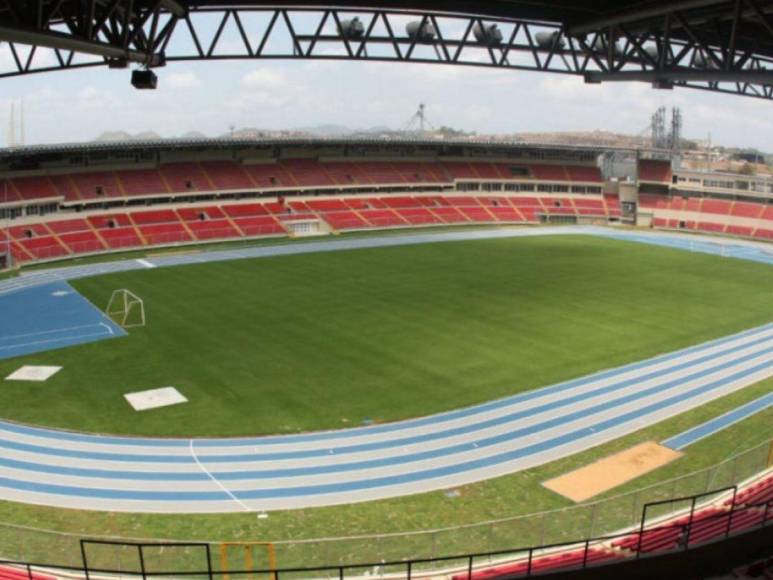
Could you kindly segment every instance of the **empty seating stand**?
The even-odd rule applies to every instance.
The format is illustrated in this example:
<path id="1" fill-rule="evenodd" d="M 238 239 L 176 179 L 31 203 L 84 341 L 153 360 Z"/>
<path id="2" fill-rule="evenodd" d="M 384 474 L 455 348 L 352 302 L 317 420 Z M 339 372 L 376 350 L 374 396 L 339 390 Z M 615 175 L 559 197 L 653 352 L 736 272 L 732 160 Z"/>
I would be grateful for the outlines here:
<path id="1" fill-rule="evenodd" d="M 672 178 L 671 161 L 651 160 L 640 160 L 638 164 L 638 177 L 640 181 L 660 183 L 670 183 Z"/>
<path id="2" fill-rule="evenodd" d="M 278 200 L 184 205 L 176 204 L 154 209 L 141 209 L 108 213 L 71 214 L 69 218 L 56 213 L 46 222 L 15 226 L 8 231 L 13 255 L 18 262 L 58 259 L 73 255 L 134 249 L 146 246 L 169 245 L 249 237 L 288 235 L 283 222 L 301 219 L 321 219 L 335 231 L 482 223 L 536 223 L 542 213 L 556 213 L 578 215 L 603 214 L 610 203 L 599 195 L 569 196 L 474 195 L 438 194 L 416 195 L 392 194 L 394 195 L 287 198 Z M 146 173 L 148 184 L 155 180 L 173 183 L 176 178 L 168 165 L 157 172 Z M 397 174 L 393 164 L 379 164 L 379 171 L 391 166 L 392 176 Z M 411 171 L 421 169 L 425 164 L 405 165 Z M 201 169 L 196 180 L 208 179 Z M 268 164 L 262 168 L 273 173 L 276 168 Z M 219 181 L 220 185 L 231 187 L 236 183 Z M 119 172 L 114 178 L 124 180 Z M 290 179 L 287 173 L 281 179 Z M 66 185 L 72 185 L 69 176 Z"/>
<path id="3" fill-rule="evenodd" d="M 56 576 L 54 576 L 33 571 L 28 571 L 25 567 L 9 565 L 0 565 L 0 580 L 56 580 Z"/>
<path id="4" fill-rule="evenodd" d="M 307 158 L 287 159 L 232 159 L 162 163 L 156 167 L 85 169 L 63 174 L 20 176 L 9 179 L 8 200 L 62 199 L 69 203 L 137 197 L 167 199 L 171 196 L 194 195 L 211 193 L 283 190 L 303 188 L 315 189 L 372 185 L 383 186 L 412 184 L 416 186 L 444 184 L 450 187 L 458 180 L 544 180 L 556 182 L 601 183 L 602 177 L 598 167 L 583 165 L 507 163 L 472 160 L 466 161 L 378 160 L 356 159 L 336 161 Z"/>
<path id="5" fill-rule="evenodd" d="M 159 171 L 155 169 L 141 169 L 143 170 L 123 171 L 116 171 L 115 174 L 121 186 L 122 193 L 127 196 L 147 196 L 156 195 L 160 193 L 170 193 L 170 190 L 164 181 Z"/>
<path id="6" fill-rule="evenodd" d="M 214 190 L 215 186 L 205 174 L 201 166 L 195 163 L 174 163 L 172 164 L 162 165 L 159 169 L 159 173 L 164 183 L 172 193 L 180 193 L 206 191 Z"/>
<path id="7" fill-rule="evenodd" d="M 521 550 L 518 558 L 508 562 L 493 563 L 484 567 L 476 565 L 473 557 L 473 570 L 471 575 L 466 571 L 452 576 L 453 580 L 482 580 L 524 577 L 555 571 L 569 570 L 590 566 L 598 566 L 644 555 L 650 555 L 688 549 L 725 538 L 729 534 L 736 534 L 773 522 L 773 475 L 769 475 L 739 491 L 733 498 L 725 499 L 719 497 L 710 505 L 696 509 L 692 514 L 681 514 L 653 525 L 642 531 L 636 530 L 613 539 L 592 540 L 584 546 L 577 548 L 576 544 L 544 554 L 536 548 L 529 554 L 528 550 Z"/>
<path id="8" fill-rule="evenodd" d="M 693 198 L 671 197 L 660 195 L 639 195 L 639 209 L 653 213 L 652 226 L 658 228 L 679 229 L 765 240 L 770 240 L 773 229 L 773 204 L 720 200 L 705 198 Z"/>
<path id="9" fill-rule="evenodd" d="M 35 200 L 62 197 L 65 196 L 56 190 L 52 181 L 46 176 L 32 176 L 30 177 L 23 177 L 10 180 L 11 187 L 8 189 L 9 199 L 30 200 Z"/>
<path id="10" fill-rule="evenodd" d="M 225 191 L 238 190 L 242 190 L 249 191 L 258 187 L 245 171 L 241 165 L 231 161 L 211 161 L 200 163 L 206 179 L 213 189 Z"/>

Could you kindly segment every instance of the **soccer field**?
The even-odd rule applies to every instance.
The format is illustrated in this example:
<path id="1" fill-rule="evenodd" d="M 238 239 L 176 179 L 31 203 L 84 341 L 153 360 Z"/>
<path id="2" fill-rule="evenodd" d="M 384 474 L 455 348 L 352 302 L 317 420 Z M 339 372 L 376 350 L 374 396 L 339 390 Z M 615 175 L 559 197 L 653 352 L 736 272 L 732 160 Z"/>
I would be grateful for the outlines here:
<path id="1" fill-rule="evenodd" d="M 40 388 L 8 383 L 0 393 L 3 417 L 27 422 L 99 432 L 191 436 L 244 435 L 346 427 L 428 414 L 505 396 L 684 347 L 773 320 L 773 270 L 761 264 L 585 236 L 555 236 L 432 244 L 233 261 L 102 276 L 78 281 L 73 285 L 96 305 L 104 308 L 113 290 L 126 287 L 144 299 L 149 326 L 130 330 L 129 337 L 3 361 L 0 368 L 6 375 L 22 364 L 57 364 L 65 368 Z M 191 402 L 147 413 L 136 413 L 123 401 L 123 393 L 173 385 Z"/>

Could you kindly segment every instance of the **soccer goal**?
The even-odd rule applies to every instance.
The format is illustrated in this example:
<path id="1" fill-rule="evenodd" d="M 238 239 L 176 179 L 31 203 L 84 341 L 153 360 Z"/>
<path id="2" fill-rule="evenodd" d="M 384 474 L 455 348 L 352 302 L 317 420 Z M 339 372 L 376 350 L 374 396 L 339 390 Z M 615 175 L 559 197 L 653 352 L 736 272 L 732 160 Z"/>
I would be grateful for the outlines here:
<path id="1" fill-rule="evenodd" d="M 127 289 L 119 289 L 112 292 L 106 311 L 107 315 L 118 324 L 124 328 L 138 327 L 145 326 L 146 322 L 144 306 L 143 300 L 138 296 Z"/>

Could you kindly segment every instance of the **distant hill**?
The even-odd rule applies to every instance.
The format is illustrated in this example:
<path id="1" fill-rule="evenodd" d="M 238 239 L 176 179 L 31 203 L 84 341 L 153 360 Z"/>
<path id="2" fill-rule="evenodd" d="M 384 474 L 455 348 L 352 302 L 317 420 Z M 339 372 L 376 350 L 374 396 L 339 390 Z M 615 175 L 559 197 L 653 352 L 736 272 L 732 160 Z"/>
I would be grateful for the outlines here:
<path id="1" fill-rule="evenodd" d="M 125 131 L 110 131 L 102 133 L 94 141 L 101 142 L 137 141 L 148 141 L 161 140 L 163 137 L 152 131 L 143 131 L 133 135 Z"/>
<path id="2" fill-rule="evenodd" d="M 205 139 L 209 137 L 207 135 L 199 131 L 189 131 L 184 134 L 179 138 L 184 139 L 191 139 L 189 140 Z"/>
<path id="3" fill-rule="evenodd" d="M 296 128 L 294 131 L 305 133 L 316 136 L 327 137 L 337 137 L 354 135 L 390 133 L 394 131 L 387 126 L 378 126 L 362 129 L 354 129 L 345 126 L 332 124 L 326 124 L 314 126 Z"/>

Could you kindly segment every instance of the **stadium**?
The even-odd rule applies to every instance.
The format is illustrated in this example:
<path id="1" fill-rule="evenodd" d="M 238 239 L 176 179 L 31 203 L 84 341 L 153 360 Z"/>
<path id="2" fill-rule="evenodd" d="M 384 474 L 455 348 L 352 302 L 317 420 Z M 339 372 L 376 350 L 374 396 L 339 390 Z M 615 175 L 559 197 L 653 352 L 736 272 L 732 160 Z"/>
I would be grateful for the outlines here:
<path id="1" fill-rule="evenodd" d="M 758 577 L 772 570 L 773 519 L 773 175 L 763 170 L 743 172 L 685 163 L 675 143 L 639 147 L 448 138 L 419 133 L 385 137 L 242 136 L 8 146 L 0 155 L 0 579 L 113 578 L 491 578 L 548 577 L 629 578 Z M 414 60 L 429 63 L 425 48 L 453 67 L 469 44 L 493 59 L 458 64 L 527 69 L 505 52 L 534 54 L 536 71 L 553 71 L 552 59 L 586 65 L 558 72 L 583 75 L 587 82 L 647 81 L 659 88 L 700 89 L 771 99 L 769 3 L 712 1 L 603 7 L 573 3 L 490 2 L 484 10 L 453 2 L 441 13 L 417 0 L 396 6 L 249 5 L 226 8 L 164 1 L 128 4 L 126 19 L 115 15 L 119 3 L 92 2 L 90 19 L 113 32 L 84 36 L 83 27 L 46 28 L 73 15 L 60 7 L 34 26 L 1 9 L 0 39 L 17 55 L 10 76 L 72 68 L 140 64 L 131 77 L 136 88 L 151 88 L 163 63 L 212 57 L 226 22 L 242 10 L 267 11 L 270 23 L 258 48 L 245 41 L 250 58 L 260 58 L 276 21 L 287 22 L 292 50 L 265 58 Z M 185 24 L 194 37 L 198 11 L 224 15 L 210 49 L 176 54 L 173 34 Z M 82 53 L 93 58 L 35 68 L 35 50 L 20 53 L 22 45 Z M 311 37 L 293 25 L 294 11 L 322 18 Z M 341 52 L 315 55 L 313 46 L 342 42 Z M 453 19 L 461 20 L 459 40 L 447 33 Z M 377 51 L 393 44 L 396 57 Z"/>

